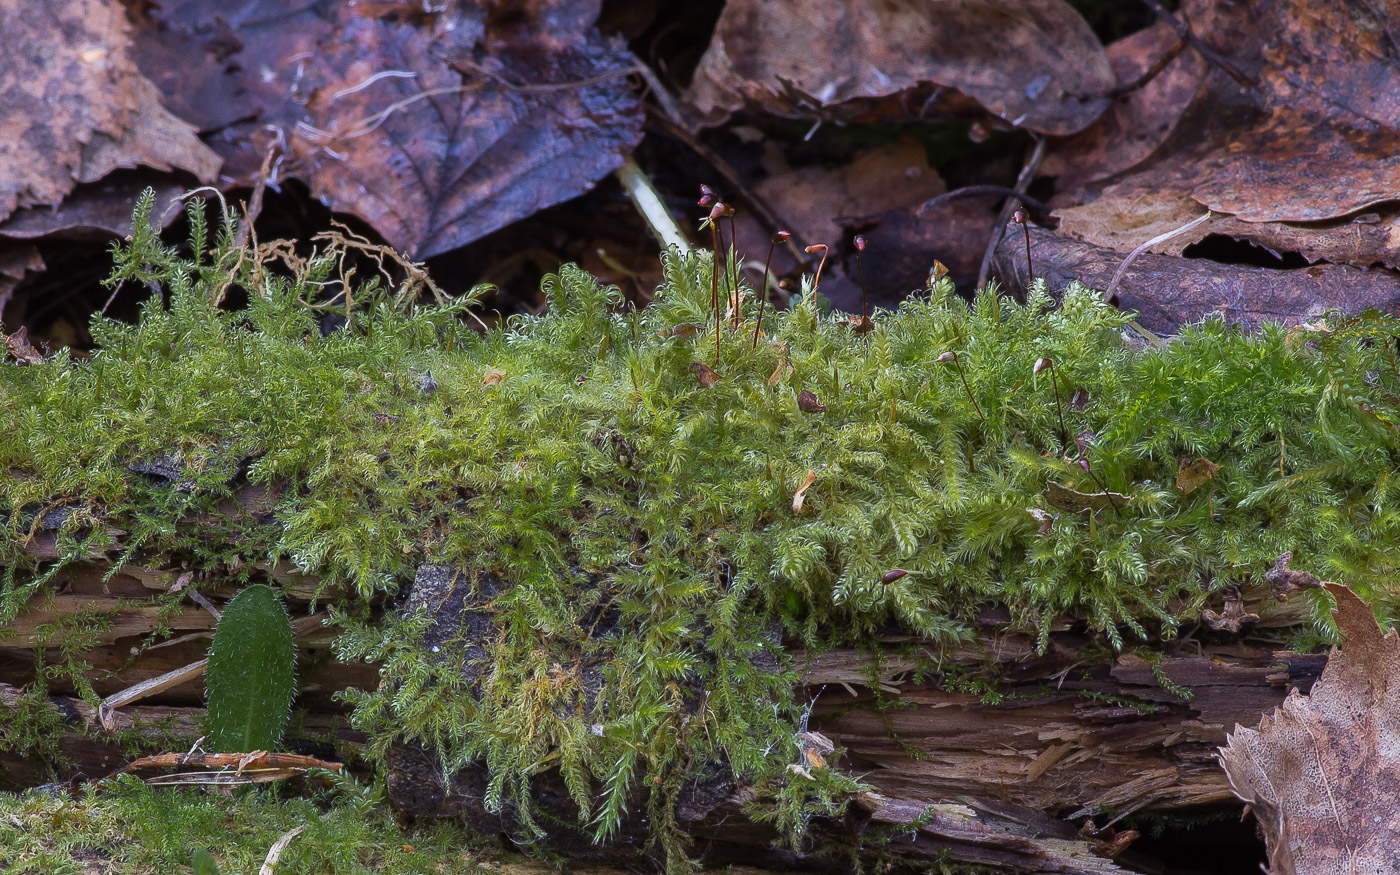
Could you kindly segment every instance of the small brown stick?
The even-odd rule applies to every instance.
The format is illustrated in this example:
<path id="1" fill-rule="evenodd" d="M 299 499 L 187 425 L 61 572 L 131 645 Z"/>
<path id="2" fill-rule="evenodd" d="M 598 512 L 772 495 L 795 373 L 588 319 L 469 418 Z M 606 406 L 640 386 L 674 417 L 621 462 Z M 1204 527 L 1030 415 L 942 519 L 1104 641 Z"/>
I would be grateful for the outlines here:
<path id="1" fill-rule="evenodd" d="M 787 241 L 792 235 L 788 232 L 784 230 L 774 233 L 770 241 L 770 248 L 765 265 L 762 285 L 759 290 L 760 296 L 760 311 L 756 322 L 752 348 L 756 350 L 757 341 L 759 336 L 767 295 L 767 284 L 773 251 L 778 243 Z"/>
<path id="2" fill-rule="evenodd" d="M 1088 102 L 1100 99 L 1113 100 L 1139 90 L 1161 73 L 1184 49 L 1191 42 L 1178 26 L 1177 30 L 1178 40 L 1160 56 L 1140 75 L 1131 81 L 1119 84 L 1102 92 L 1090 93 L 1082 92 L 1075 96 L 1081 101 Z"/>
<path id="3" fill-rule="evenodd" d="M 936 363 L 953 362 L 960 376 L 964 386 L 966 394 L 978 414 L 979 418 L 985 427 L 986 421 L 983 412 L 971 391 L 958 357 L 956 351 L 949 351 L 942 354 L 936 361 Z"/>
<path id="4" fill-rule="evenodd" d="M 1230 59 L 1222 55 L 1207 45 L 1191 31 L 1189 24 L 1179 19 L 1157 0 L 1143 0 L 1144 5 L 1151 9 L 1159 18 L 1174 28 L 1179 38 L 1187 41 L 1191 47 L 1209 62 L 1219 67 L 1240 85 L 1252 89 L 1258 87 L 1258 82 L 1239 69 Z"/>

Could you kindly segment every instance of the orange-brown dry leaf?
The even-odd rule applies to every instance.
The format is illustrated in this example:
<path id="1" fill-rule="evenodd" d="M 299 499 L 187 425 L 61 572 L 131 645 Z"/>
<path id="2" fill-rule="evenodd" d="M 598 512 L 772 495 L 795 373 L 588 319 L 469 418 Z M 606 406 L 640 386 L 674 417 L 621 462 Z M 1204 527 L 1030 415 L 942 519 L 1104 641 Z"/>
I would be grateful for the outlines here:
<path id="1" fill-rule="evenodd" d="M 1225 56 L 1245 80 L 1244 84 L 1212 65 L 1203 87 L 1166 144 L 1135 170 L 1100 192 L 1091 187 L 1059 197 L 1060 234 L 1124 252 L 1201 214 L 1208 207 L 1219 215 L 1212 222 L 1152 248 L 1154 253 L 1175 255 L 1210 235 L 1248 241 L 1275 255 L 1295 252 L 1310 263 L 1400 267 L 1400 212 L 1381 203 L 1400 199 L 1400 69 L 1393 40 L 1400 31 L 1400 5 L 1357 4 L 1339 0 L 1294 0 L 1227 4 L 1213 0 L 1184 0 L 1183 12 L 1196 34 Z M 1045 166 L 1063 172 L 1068 189 L 1082 180 L 1052 154 Z M 1151 129 L 1139 129 L 1136 135 L 1150 138 Z"/>
<path id="2" fill-rule="evenodd" d="M 1140 88 L 1114 100 L 1108 110 L 1088 129 L 1051 147 L 1039 173 L 1056 177 L 1060 190 L 1073 190 L 1088 182 L 1107 178 L 1135 167 L 1155 151 L 1171 135 L 1183 113 L 1205 82 L 1208 64 L 1196 51 L 1184 50 Z M 1176 44 L 1178 37 L 1173 27 L 1163 21 L 1112 43 L 1106 50 L 1120 83 L 1133 83 Z"/>
<path id="3" fill-rule="evenodd" d="M 1080 99 L 1112 88 L 1116 82 L 1104 49 L 1082 17 L 1064 0 L 964 0 L 956 3 L 922 0 L 900 3 L 871 3 L 860 0 L 732 0 L 726 4 L 710 44 L 695 73 L 688 99 L 712 123 L 743 106 L 789 116 L 821 117 L 844 104 L 869 103 L 893 95 L 911 99 L 881 102 L 879 112 L 894 118 L 925 119 L 937 108 L 951 108 L 944 92 L 951 88 L 1013 125 L 1048 134 L 1067 135 L 1083 130 L 1106 109 L 1107 99 Z M 967 110 L 966 99 L 955 106 Z"/>
<path id="4" fill-rule="evenodd" d="M 207 180 L 217 171 L 217 158 L 198 140 L 193 129 L 171 116 L 161 107 L 156 90 L 143 78 L 127 54 L 128 27 L 123 6 L 113 0 L 82 0 L 37 4 L 20 0 L 0 0 L 0 30 L 6 46 L 0 53 L 0 220 L 21 206 L 57 204 L 80 179 L 91 181 L 116 166 L 182 167 Z"/>
<path id="5" fill-rule="evenodd" d="M 1400 639 L 1395 632 L 1381 633 L 1371 609 L 1344 586 L 1328 583 L 1326 589 L 1336 600 L 1335 617 L 1343 639 L 1308 696 L 1293 691 L 1279 708 L 1262 719 L 1258 729 L 1237 728 L 1219 754 L 1234 793 L 1250 805 L 1265 834 L 1272 875 L 1317 875 L 1337 873 L 1380 875 L 1400 872 L 1400 734 Z"/>
<path id="6" fill-rule="evenodd" d="M 1212 480 L 1220 466 L 1205 457 L 1199 457 L 1193 460 L 1186 458 L 1181 459 L 1175 481 L 1176 488 L 1184 495 L 1188 495 L 1199 487 Z"/>

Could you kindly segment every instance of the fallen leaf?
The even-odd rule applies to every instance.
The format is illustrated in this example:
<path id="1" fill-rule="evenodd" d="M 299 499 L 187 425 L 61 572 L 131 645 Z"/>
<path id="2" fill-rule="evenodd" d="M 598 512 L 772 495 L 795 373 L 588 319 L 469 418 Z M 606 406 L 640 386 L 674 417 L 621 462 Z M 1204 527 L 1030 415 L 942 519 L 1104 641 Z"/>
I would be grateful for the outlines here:
<path id="1" fill-rule="evenodd" d="M 1085 131 L 1051 145 L 1039 173 L 1055 177 L 1058 189 L 1072 191 L 1090 182 L 1107 178 L 1137 166 L 1166 141 L 1206 79 L 1207 61 L 1194 51 L 1186 49 L 1143 86 L 1113 101 L 1108 110 Z M 1106 52 L 1119 83 L 1133 83 L 1178 42 L 1176 32 L 1168 23 L 1160 22 L 1108 45 Z"/>
<path id="2" fill-rule="evenodd" d="M 813 413 L 826 412 L 828 408 L 820 401 L 816 395 L 809 390 L 803 389 L 798 396 L 798 407 L 802 412 Z"/>
<path id="3" fill-rule="evenodd" d="M 1037 524 L 1037 535 L 1041 537 L 1047 536 L 1051 533 L 1055 517 L 1048 512 L 1038 508 L 1028 508 L 1027 512 Z"/>
<path id="4" fill-rule="evenodd" d="M 619 166 L 641 139 L 641 103 L 626 79 L 634 64 L 625 49 L 587 29 L 576 39 L 541 51 L 534 39 L 548 40 L 553 16 L 569 3 L 552 3 L 531 9 L 513 31 L 517 42 L 453 46 L 450 52 L 423 29 L 382 20 L 350 20 L 335 43 L 322 46 L 316 62 L 328 73 L 307 105 L 308 121 L 295 130 L 292 145 L 314 192 L 333 207 L 362 217 L 391 243 L 417 260 L 454 249 L 540 209 L 578 195 Z M 389 71 L 412 71 L 413 77 L 370 78 Z M 474 54 L 494 49 L 488 69 Z"/>
<path id="5" fill-rule="evenodd" d="M 804 505 L 806 492 L 816 481 L 816 472 L 809 470 L 802 483 L 794 493 L 792 500 L 792 507 L 793 513 L 800 513 Z"/>
<path id="6" fill-rule="evenodd" d="M 1236 592 L 1226 596 L 1223 612 L 1218 613 L 1209 609 L 1201 611 L 1201 618 L 1211 630 L 1226 632 L 1230 634 L 1239 634 L 1241 630 L 1258 622 L 1260 618 L 1258 614 L 1246 612 L 1241 596 Z"/>
<path id="7" fill-rule="evenodd" d="M 1184 495 L 1188 495 L 1207 482 L 1212 480 L 1220 466 L 1202 456 L 1194 460 L 1181 458 L 1175 480 L 1176 488 Z"/>
<path id="8" fill-rule="evenodd" d="M 956 3 L 921 0 L 898 4 L 874 4 L 851 0 L 792 0 L 783 4 L 758 0 L 732 0 L 726 3 L 709 46 L 695 73 L 688 100 L 713 124 L 742 107 L 782 115 L 853 120 L 863 105 L 879 104 L 878 118 L 925 121 L 939 110 L 966 109 L 970 99 L 1013 126 L 1060 136 L 1082 131 L 1108 107 L 1106 98 L 1080 98 L 1106 91 L 1116 83 L 1105 51 L 1083 18 L 1062 0 L 966 0 Z M 914 99 L 878 102 L 890 95 Z"/>
<path id="9" fill-rule="evenodd" d="M 1127 508 L 1132 502 L 1131 497 L 1110 491 L 1094 493 L 1084 493 L 1073 490 L 1052 481 L 1047 483 L 1043 496 L 1052 507 L 1074 513 L 1081 513 L 1089 511 L 1097 511 L 1113 508 L 1119 510 Z"/>
<path id="10" fill-rule="evenodd" d="M 1341 635 L 1341 645 L 1331 651 L 1325 668 L 1307 696 L 1292 691 L 1281 706 L 1262 718 L 1257 729 L 1237 727 L 1218 756 L 1234 793 L 1250 806 L 1265 837 L 1270 871 L 1279 875 L 1321 875 L 1325 873 L 1365 873 L 1371 875 L 1400 872 L 1400 822 L 1394 802 L 1400 795 L 1400 746 L 1395 743 L 1395 727 L 1400 724 L 1400 638 L 1379 628 L 1371 608 L 1345 587 L 1330 582 L 1324 586 L 1337 602 L 1333 612 Z"/>
<path id="11" fill-rule="evenodd" d="M 1299 589 L 1310 589 L 1322 586 L 1318 579 L 1308 572 L 1294 570 L 1289 568 L 1292 557 L 1292 551 L 1281 554 L 1272 569 L 1265 574 L 1265 578 L 1268 583 L 1275 598 L 1280 601 L 1287 601 L 1288 595 Z"/>
<path id="12" fill-rule="evenodd" d="M 0 0 L 0 33 L 4 33 L 7 50 L 0 54 L 0 220 L 20 207 L 58 204 L 80 179 L 92 180 L 116 166 L 182 167 L 208 180 L 218 163 L 189 126 L 183 125 L 160 105 L 157 91 L 142 76 L 128 54 L 129 30 L 123 5 L 112 0 L 81 0 L 36 6 L 21 0 Z"/>
<path id="13" fill-rule="evenodd" d="M 1338 0 L 1290 0 L 1278 3 L 1223 3 L 1212 0 L 1184 0 L 1181 13 L 1220 57 L 1167 141 L 1135 169 L 1101 190 L 1091 184 L 1056 197 L 1059 233 L 1124 253 L 1210 209 L 1218 215 L 1211 223 L 1153 247 L 1154 253 L 1177 255 L 1196 245 L 1192 254 L 1208 257 L 1217 243 L 1249 253 L 1231 240 L 1254 245 L 1257 256 L 1368 268 L 1377 265 L 1400 267 L 1400 212 L 1387 203 L 1400 197 L 1400 70 L 1392 58 L 1392 36 L 1400 26 L 1400 8 L 1386 4 L 1358 6 Z M 1364 299 L 1395 278 L 1384 273 L 1376 277 L 1334 273 L 1326 279 L 1332 294 Z M 1066 169 L 1066 184 L 1075 186 L 1074 169 L 1049 160 L 1052 169 Z M 1282 312 L 1297 313 L 1296 304 Z"/>
<path id="14" fill-rule="evenodd" d="M 688 367 L 695 373 L 697 378 L 703 387 L 708 388 L 712 387 L 723 378 L 708 366 L 703 363 L 695 362 Z"/>
<path id="15" fill-rule="evenodd" d="M 225 6 L 212 0 L 172 0 L 163 4 L 136 44 L 142 64 L 182 115 L 196 120 L 224 156 L 229 184 L 252 184 L 269 149 L 277 155 L 269 181 L 299 177 L 330 207 L 363 218 L 398 249 L 418 260 L 453 249 L 551 204 L 576 196 L 617 167 L 641 139 L 641 100 L 628 79 L 636 64 L 621 41 L 605 38 L 591 25 L 599 11 L 595 0 L 541 0 L 507 14 L 484 4 L 447 4 L 429 9 L 403 4 L 310 4 L 289 10 L 271 0 L 253 0 L 230 19 Z M 156 70 L 190 69 L 189 81 Z"/>
<path id="16" fill-rule="evenodd" d="M 117 137 L 98 130 L 83 148 L 77 180 L 85 183 L 96 182 L 116 170 L 144 167 L 162 171 L 184 169 L 203 182 L 212 182 L 218 173 L 223 160 L 199 139 L 195 128 L 177 117 L 161 105 L 162 96 L 158 88 L 142 75 L 132 75 L 129 85 L 134 103 L 126 128 Z"/>
<path id="17" fill-rule="evenodd" d="M 20 364 L 41 364 L 44 360 L 44 356 L 29 342 L 27 334 L 27 326 L 22 326 L 12 334 L 3 336 L 5 351 Z"/>
<path id="18" fill-rule="evenodd" d="M 52 238 L 71 240 L 100 241 L 126 235 L 130 231 L 132 206 L 145 188 L 154 188 L 156 195 L 154 217 L 173 222 L 182 216 L 178 203 L 186 187 L 168 176 L 151 171 L 119 171 L 96 182 L 76 186 L 56 208 L 38 207 L 18 210 L 0 224 L 0 237 L 21 240 Z"/>
<path id="19" fill-rule="evenodd" d="M 485 387 L 497 385 L 501 383 L 506 379 L 507 375 L 505 371 L 489 367 L 482 381 L 482 386 Z"/>

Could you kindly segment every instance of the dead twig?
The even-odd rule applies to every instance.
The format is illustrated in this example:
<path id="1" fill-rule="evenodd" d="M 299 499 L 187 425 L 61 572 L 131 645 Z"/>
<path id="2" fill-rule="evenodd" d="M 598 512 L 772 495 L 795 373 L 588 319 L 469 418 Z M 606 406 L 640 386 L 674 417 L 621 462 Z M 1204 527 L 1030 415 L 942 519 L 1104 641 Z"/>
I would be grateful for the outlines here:
<path id="1" fill-rule="evenodd" d="M 1047 138 L 1033 133 L 1035 145 L 1018 176 L 1014 189 L 1015 195 L 1005 202 L 1000 211 L 980 267 L 976 288 L 980 289 L 986 286 L 995 249 L 999 246 L 1010 217 L 1021 203 L 1025 191 L 1033 180 L 1046 151 Z"/>

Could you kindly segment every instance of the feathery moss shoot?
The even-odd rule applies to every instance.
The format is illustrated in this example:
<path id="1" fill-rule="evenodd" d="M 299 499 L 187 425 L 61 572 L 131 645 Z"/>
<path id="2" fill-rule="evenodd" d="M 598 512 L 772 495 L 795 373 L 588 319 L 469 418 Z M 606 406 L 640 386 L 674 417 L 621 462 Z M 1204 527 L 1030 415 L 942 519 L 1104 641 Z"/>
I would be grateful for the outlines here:
<path id="1" fill-rule="evenodd" d="M 1211 320 L 1160 348 L 1132 349 L 1123 338 L 1130 317 L 1075 286 L 1057 303 L 1039 291 L 1023 306 L 989 293 L 966 305 L 945 278 L 861 335 L 812 310 L 813 294 L 765 319 L 759 344 L 747 343 L 760 301 L 749 293 L 739 328 L 723 321 L 716 351 L 710 256 L 669 254 L 654 305 L 638 311 L 574 266 L 544 279 L 548 311 L 481 334 L 459 317 L 469 302 L 410 308 L 373 283 L 335 304 L 349 320 L 329 331 L 317 314 L 340 253 L 328 250 L 286 276 L 241 255 L 226 224 L 207 253 L 202 222 L 190 257 L 162 244 L 140 216 L 115 278 L 161 284 L 135 326 L 95 319 L 99 349 L 86 361 L 62 353 L 39 365 L 0 367 L 0 517 L 5 525 L 0 621 L 7 620 L 69 560 L 98 549 L 178 556 L 236 579 L 255 562 L 287 558 L 337 591 L 341 657 L 382 661 L 382 686 L 353 695 L 359 723 L 375 731 L 379 749 L 403 738 L 437 750 L 448 769 L 480 761 L 493 776 L 487 805 L 516 809 L 528 836 L 531 775 L 557 767 L 594 836 L 606 840 L 641 798 L 675 865 L 673 801 L 685 781 L 719 765 L 762 790 L 765 810 L 793 834 L 812 812 L 835 807 L 854 783 L 829 769 L 797 774 L 795 667 L 780 643 L 858 642 L 893 624 L 937 646 L 967 638 L 978 607 L 1002 602 L 1020 626 L 1045 633 L 1057 617 L 1076 617 L 1113 646 L 1170 635 L 1219 589 L 1260 580 L 1282 551 L 1320 577 L 1344 581 L 1392 617 L 1400 527 L 1400 376 L 1394 364 L 1395 321 L 1376 315 L 1248 335 Z M 492 626 L 471 681 L 415 646 L 425 622 L 412 616 L 371 625 L 370 603 L 399 593 L 428 562 L 496 577 L 506 585 L 484 605 Z M 242 482 L 279 486 L 276 520 L 232 531 L 213 509 Z M 20 550 L 42 515 L 63 508 L 62 560 L 31 561 Z M 185 474 L 178 484 L 133 474 L 133 461 L 176 458 Z M 1220 467 L 1189 494 L 1175 485 L 1183 462 L 1203 458 Z M 246 292 L 247 308 L 231 312 L 211 305 L 230 287 Z M 951 351 L 961 369 L 938 364 Z"/>

